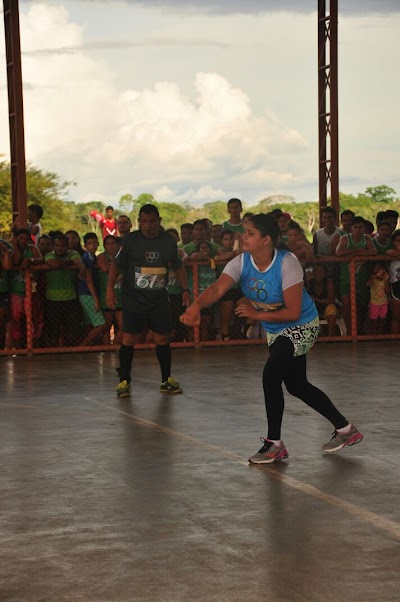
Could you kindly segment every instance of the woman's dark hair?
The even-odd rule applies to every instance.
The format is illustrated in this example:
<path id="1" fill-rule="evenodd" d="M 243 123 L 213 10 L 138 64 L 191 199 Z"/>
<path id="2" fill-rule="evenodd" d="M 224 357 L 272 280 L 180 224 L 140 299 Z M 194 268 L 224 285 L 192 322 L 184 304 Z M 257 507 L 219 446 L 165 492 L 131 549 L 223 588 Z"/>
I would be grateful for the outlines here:
<path id="1" fill-rule="evenodd" d="M 274 247 L 278 247 L 280 235 L 281 234 L 278 222 L 270 215 L 260 213 L 250 218 L 249 221 L 253 224 L 254 228 L 258 230 L 263 238 L 268 235 L 271 237 Z"/>
<path id="2" fill-rule="evenodd" d="M 210 251 L 212 251 L 212 246 L 210 241 L 206 240 L 202 240 L 198 242 L 196 246 L 196 250 L 197 252 L 200 251 L 200 246 L 204 244 L 208 244 L 207 245 Z"/>
<path id="3" fill-rule="evenodd" d="M 302 228 L 299 223 L 298 223 L 293 220 L 291 221 L 290 221 L 288 225 L 288 229 L 296 230 L 298 233 L 303 234 L 304 232 Z"/>
<path id="4" fill-rule="evenodd" d="M 73 230 L 69 230 L 66 232 L 65 233 L 66 238 L 68 234 L 74 234 L 78 239 L 79 243 L 77 248 L 76 250 L 82 257 L 85 252 L 81 245 L 81 240 L 80 236 L 77 231 Z"/>
<path id="5" fill-rule="evenodd" d="M 398 229 L 394 231 L 391 238 L 392 242 L 394 242 L 394 240 L 399 237 L 400 237 L 400 229 Z"/>
<path id="6" fill-rule="evenodd" d="M 113 235 L 107 235 L 103 240 L 103 245 L 110 239 L 114 240 L 117 244 L 120 244 L 120 238 Z"/>

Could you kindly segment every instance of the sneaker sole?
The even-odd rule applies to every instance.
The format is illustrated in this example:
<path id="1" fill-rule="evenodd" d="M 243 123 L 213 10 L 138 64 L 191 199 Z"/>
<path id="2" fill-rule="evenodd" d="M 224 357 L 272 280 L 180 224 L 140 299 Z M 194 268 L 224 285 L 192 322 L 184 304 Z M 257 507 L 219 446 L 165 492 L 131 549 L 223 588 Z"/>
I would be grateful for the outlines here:
<path id="1" fill-rule="evenodd" d="M 176 391 L 167 391 L 161 390 L 159 391 L 163 394 L 171 395 L 178 394 L 182 394 L 183 392 L 182 390 Z"/>
<path id="2" fill-rule="evenodd" d="M 287 459 L 289 456 L 290 455 L 286 453 L 286 454 L 279 457 L 273 458 L 269 458 L 264 460 L 260 460 L 258 461 L 251 458 L 248 459 L 248 462 L 252 464 L 267 464 Z"/>
<path id="3" fill-rule="evenodd" d="M 120 393 L 122 394 L 117 394 L 118 399 L 127 398 L 131 397 L 131 394 L 129 393 Z"/>
<path id="4" fill-rule="evenodd" d="M 330 449 L 324 449 L 322 450 L 326 453 L 330 453 L 338 451 L 342 449 L 347 446 L 351 446 L 356 444 L 360 442 L 363 438 L 363 434 L 359 433 L 353 437 L 347 442 L 340 445 L 334 448 Z"/>

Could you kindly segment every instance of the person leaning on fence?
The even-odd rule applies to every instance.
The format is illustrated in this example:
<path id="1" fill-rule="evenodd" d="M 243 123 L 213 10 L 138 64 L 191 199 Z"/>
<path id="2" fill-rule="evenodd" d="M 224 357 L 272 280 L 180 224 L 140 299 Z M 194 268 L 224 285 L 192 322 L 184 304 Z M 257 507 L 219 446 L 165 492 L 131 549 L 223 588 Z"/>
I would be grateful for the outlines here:
<path id="1" fill-rule="evenodd" d="M 370 299 L 368 308 L 368 312 L 371 329 L 371 335 L 384 334 L 385 330 L 386 320 L 388 313 L 388 298 L 390 290 L 389 281 L 388 265 L 381 262 L 373 262 L 372 268 L 372 272 L 368 279 L 367 284 L 370 290 Z"/>
<path id="2" fill-rule="evenodd" d="M 180 227 L 180 236 L 181 240 L 178 244 L 178 249 L 182 248 L 186 245 L 193 241 L 193 225 L 194 224 L 186 222 L 188 223 L 183 223 Z"/>
<path id="3" fill-rule="evenodd" d="M 313 269 L 312 278 L 307 281 L 306 286 L 308 292 L 316 306 L 320 319 L 326 320 L 328 328 L 328 336 L 335 336 L 336 318 L 337 320 L 338 310 L 335 304 L 336 294 L 334 280 L 328 276 L 328 266 L 324 263 L 315 263 Z"/>
<path id="4" fill-rule="evenodd" d="M 84 255 L 85 251 L 81 245 L 81 240 L 80 236 L 77 231 L 73 230 L 67 230 L 69 231 L 65 232 L 65 237 L 67 238 L 68 244 L 68 250 L 76 251 L 81 257 Z"/>
<path id="5" fill-rule="evenodd" d="M 284 407 L 282 381 L 289 393 L 303 401 L 331 422 L 335 429 L 331 441 L 323 445 L 323 452 L 333 452 L 362 441 L 362 434 L 340 414 L 326 394 L 308 382 L 306 372 L 306 356 L 319 334 L 318 315 L 314 303 L 303 286 L 303 270 L 297 258 L 285 249 L 278 249 L 280 232 L 277 222 L 270 216 L 260 214 L 255 216 L 248 222 L 243 239 L 244 252 L 228 263 L 219 279 L 212 285 L 192 304 L 181 318 L 184 324 L 193 326 L 199 323 L 201 310 L 217 302 L 234 283 L 239 283 L 247 300 L 236 309 L 238 315 L 260 320 L 268 334 L 269 358 L 263 370 L 263 384 L 268 423 L 268 433 L 260 450 L 248 459 L 250 463 L 265 464 L 288 458 L 287 449 L 281 439 L 281 429 Z"/>
<path id="6" fill-rule="evenodd" d="M 313 247 L 315 256 L 327 256 L 331 255 L 331 241 L 334 234 L 337 233 L 340 235 L 340 231 L 339 227 L 335 226 L 336 212 L 334 208 L 330 207 L 325 207 L 321 213 L 323 227 L 316 231 L 313 236 Z"/>
<path id="7" fill-rule="evenodd" d="M 242 292 L 239 285 L 234 285 L 220 300 L 219 304 L 220 320 L 220 333 L 222 340 L 229 340 L 231 324 L 235 316 L 234 311 L 235 304 L 242 296 Z M 217 252 L 216 259 L 220 260 L 229 261 L 242 252 L 238 249 L 234 251 L 235 237 L 234 232 L 230 230 L 223 230 L 221 236 L 221 247 Z M 216 265 L 217 276 L 220 276 L 224 269 L 224 265 L 218 264 Z"/>
<path id="8" fill-rule="evenodd" d="M 353 211 L 348 209 L 341 212 L 340 217 L 341 225 L 340 232 L 336 232 L 332 237 L 330 245 L 331 245 L 330 252 L 331 256 L 335 256 L 337 247 L 339 243 L 341 236 L 347 234 L 351 233 L 351 227 L 353 219 L 355 215 Z"/>
<path id="9" fill-rule="evenodd" d="M 106 301 L 106 294 L 108 282 L 109 271 L 112 263 L 120 247 L 120 239 L 111 235 L 104 237 L 103 243 L 105 251 L 97 256 L 97 265 L 99 270 L 98 274 L 99 284 L 99 297 L 101 310 L 106 321 L 107 327 L 103 335 L 103 344 L 110 344 L 110 339 L 111 329 L 114 325 L 114 336 L 113 345 L 120 345 L 122 340 L 122 321 L 121 294 L 122 274 L 117 280 L 114 286 L 115 299 L 116 303 L 114 308 L 108 308 Z"/>
<path id="10" fill-rule="evenodd" d="M 351 233 L 341 236 L 336 252 L 337 257 L 351 258 L 372 255 L 376 255 L 377 252 L 369 236 L 364 233 L 364 218 L 360 216 L 355 216 L 352 221 L 351 229 Z M 369 299 L 369 291 L 367 285 L 368 274 L 366 262 L 359 261 L 356 266 L 356 298 L 358 331 L 361 333 L 363 328 L 363 322 L 365 317 Z M 351 327 L 351 309 L 350 286 L 350 264 L 346 261 L 340 262 L 340 296 L 342 303 L 343 318 L 349 331 Z"/>
<path id="11" fill-rule="evenodd" d="M 400 230 L 395 230 L 392 236 L 393 249 L 388 251 L 386 254 L 392 258 L 389 269 L 390 281 L 390 298 L 391 320 L 391 334 L 400 334 Z"/>
<path id="12" fill-rule="evenodd" d="M 377 225 L 377 231 L 375 236 L 371 238 L 372 243 L 376 249 L 378 255 L 386 255 L 387 251 L 393 248 L 391 237 L 392 230 L 390 222 L 383 220 Z"/>
<path id="13" fill-rule="evenodd" d="M 13 238 L 13 247 L 12 258 L 13 266 L 19 269 L 9 271 L 9 291 L 11 322 L 11 334 L 14 347 L 21 348 L 25 337 L 26 321 L 26 294 L 25 275 L 24 270 L 33 264 L 37 264 L 42 263 L 42 257 L 37 247 L 33 244 L 30 233 L 28 229 L 17 229 Z M 38 340 L 42 334 L 43 324 L 43 316 L 41 312 L 36 292 L 35 280 L 32 278 L 32 295 L 31 299 L 32 303 L 31 308 L 33 320 L 32 321 L 34 340 Z"/>
<path id="14" fill-rule="evenodd" d="M 156 353 L 161 371 L 161 381 L 160 392 L 168 394 L 183 393 L 180 385 L 171 375 L 171 351 L 169 340 L 171 329 L 170 309 L 167 288 L 169 267 L 173 268 L 183 289 L 183 304 L 188 305 L 190 301 L 186 272 L 178 255 L 177 243 L 170 235 L 160 230 L 161 221 L 157 207 L 147 203 L 140 208 L 139 217 L 139 230 L 129 234 L 122 239 L 121 247 L 110 268 L 106 299 L 108 307 L 113 308 L 116 303 L 114 287 L 121 269 L 123 274 L 122 291 L 123 333 L 119 356 L 120 365 L 118 371 L 120 383 L 117 388 L 117 397 L 122 398 L 129 397 L 131 392 L 131 372 L 134 350 L 134 345 L 138 343 L 140 333 L 147 328 L 152 330 L 156 345 Z"/>
<path id="15" fill-rule="evenodd" d="M 91 232 L 84 235 L 84 246 L 86 251 L 82 257 L 82 261 L 86 267 L 84 279 L 80 278 L 78 285 L 78 291 L 79 301 L 81 305 L 85 325 L 87 325 L 89 329 L 81 343 L 81 347 L 85 347 L 94 344 L 96 340 L 101 337 L 106 328 L 106 322 L 101 309 L 99 298 L 99 284 L 96 252 L 99 245 L 98 236 Z"/>
<path id="16" fill-rule="evenodd" d="M 78 252 L 68 249 L 68 239 L 64 235 L 55 237 L 53 251 L 45 256 L 45 264 L 49 269 L 46 273 L 46 304 L 45 337 L 46 346 L 52 348 L 62 346 L 70 347 L 79 345 L 81 333 L 82 313 L 76 290 L 76 273 L 84 279 L 86 269 Z"/>
<path id="17" fill-rule="evenodd" d="M 186 254 L 191 261 L 202 261 L 203 257 L 198 254 L 197 247 L 198 243 L 206 240 L 206 228 L 202 219 L 194 221 L 193 230 L 193 241 L 183 247 Z M 219 245 L 211 241 L 212 256 L 214 257 L 216 253 L 219 248 Z"/>
<path id="18" fill-rule="evenodd" d="M 399 212 L 395 210 L 389 209 L 385 211 L 385 219 L 387 222 L 388 220 L 391 225 L 393 234 L 396 231 L 399 218 Z"/>
<path id="19" fill-rule="evenodd" d="M 286 244 L 288 249 L 299 259 L 303 266 L 314 259 L 314 255 L 313 250 L 311 245 L 306 238 L 303 230 L 300 225 L 296 222 L 292 221 L 289 225 L 287 230 L 287 234 L 288 240 Z"/>

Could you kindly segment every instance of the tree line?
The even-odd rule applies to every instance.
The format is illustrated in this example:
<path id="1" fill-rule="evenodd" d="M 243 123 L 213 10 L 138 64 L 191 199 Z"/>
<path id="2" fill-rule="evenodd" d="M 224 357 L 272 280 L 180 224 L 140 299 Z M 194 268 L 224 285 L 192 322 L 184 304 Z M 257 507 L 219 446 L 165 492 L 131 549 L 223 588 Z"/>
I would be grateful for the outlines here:
<path id="1" fill-rule="evenodd" d="M 28 163 L 26 172 L 28 204 L 36 203 L 42 206 L 44 213 L 41 223 L 44 231 L 74 229 L 81 234 L 98 229 L 98 225 L 90 216 L 90 211 L 104 212 L 108 203 L 95 200 L 83 204 L 68 200 L 68 193 L 74 182 L 63 181 L 58 174 L 40 169 Z M 137 198 L 130 194 L 125 194 L 112 204 L 117 214 L 128 214 L 135 228 L 140 207 L 147 203 L 153 203 L 158 207 L 164 226 L 178 228 L 183 222 L 191 222 L 200 218 L 208 218 L 214 223 L 221 223 L 227 219 L 227 199 L 208 202 L 201 207 L 194 207 L 187 201 L 182 203 L 170 202 L 158 202 L 151 193 L 142 193 Z M 376 213 L 383 209 L 395 209 L 399 211 L 400 201 L 395 190 L 385 185 L 366 188 L 363 193 L 351 194 L 339 193 L 340 210 L 349 209 L 375 223 Z M 250 211 L 254 213 L 266 213 L 277 207 L 291 214 L 292 218 L 297 221 L 308 236 L 319 227 L 319 219 L 318 202 L 295 202 L 294 197 L 273 195 L 264 198 L 254 205 L 248 204 L 243 198 L 244 211 Z M 0 237 L 8 239 L 11 235 L 12 214 L 11 175 L 10 164 L 6 161 L 0 161 Z"/>

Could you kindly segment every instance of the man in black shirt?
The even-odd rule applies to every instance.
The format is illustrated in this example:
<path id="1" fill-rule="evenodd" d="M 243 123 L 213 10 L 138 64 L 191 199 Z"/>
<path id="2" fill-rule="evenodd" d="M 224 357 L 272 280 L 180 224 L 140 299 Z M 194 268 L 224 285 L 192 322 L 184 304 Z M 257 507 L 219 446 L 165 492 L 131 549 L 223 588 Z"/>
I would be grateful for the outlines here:
<path id="1" fill-rule="evenodd" d="M 134 346 L 138 341 L 140 333 L 146 328 L 151 329 L 154 335 L 157 357 L 160 365 L 162 378 L 160 389 L 162 393 L 173 394 L 182 393 L 179 383 L 171 377 L 171 349 L 169 343 L 171 324 L 169 301 L 167 290 L 169 267 L 173 269 L 183 289 L 182 301 L 185 306 L 190 305 L 190 297 L 185 269 L 178 255 L 177 244 L 169 234 L 161 231 L 160 227 L 161 221 L 158 210 L 154 205 L 148 204 L 141 207 L 139 214 L 139 230 L 128 234 L 121 240 L 121 247 L 110 268 L 106 297 L 107 305 L 112 309 L 116 304 L 114 288 L 119 272 L 123 272 L 122 294 L 123 335 L 119 354 L 120 366 L 118 370 L 120 382 L 117 388 L 117 396 L 121 398 L 130 397 L 131 368 L 133 359 Z"/>

